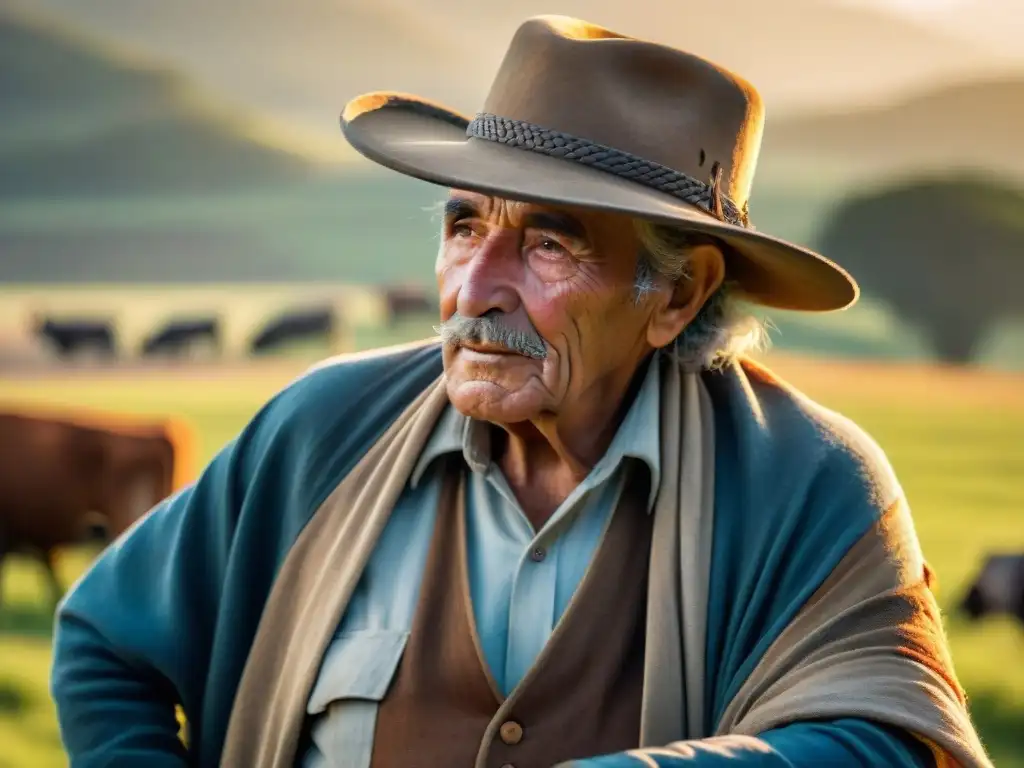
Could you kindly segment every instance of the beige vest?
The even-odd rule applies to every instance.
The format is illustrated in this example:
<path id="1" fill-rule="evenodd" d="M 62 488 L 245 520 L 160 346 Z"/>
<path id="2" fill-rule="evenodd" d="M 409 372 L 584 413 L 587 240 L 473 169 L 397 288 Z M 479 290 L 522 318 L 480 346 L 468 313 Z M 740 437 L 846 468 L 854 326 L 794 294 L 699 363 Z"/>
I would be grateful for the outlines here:
<path id="1" fill-rule="evenodd" d="M 649 485 L 644 468 L 635 466 L 592 565 L 535 664 L 507 700 L 500 695 L 484 659 L 473 622 L 467 574 L 464 492 L 465 467 L 457 456 L 447 460 L 437 519 L 410 636 L 393 682 L 378 711 L 371 768 L 429 768 L 449 766 L 544 768 L 569 760 L 639 747 L 648 566 L 653 516 L 644 510 Z"/>

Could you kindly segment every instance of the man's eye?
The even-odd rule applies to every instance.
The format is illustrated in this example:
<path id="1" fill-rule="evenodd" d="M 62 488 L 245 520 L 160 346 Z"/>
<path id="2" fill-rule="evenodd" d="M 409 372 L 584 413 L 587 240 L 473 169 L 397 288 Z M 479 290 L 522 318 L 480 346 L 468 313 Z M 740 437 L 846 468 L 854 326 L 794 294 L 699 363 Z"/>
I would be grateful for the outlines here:
<path id="1" fill-rule="evenodd" d="M 540 241 L 539 248 L 546 253 L 550 255 L 566 255 L 568 250 L 557 241 L 549 238 Z"/>
<path id="2" fill-rule="evenodd" d="M 465 223 L 454 223 L 450 229 L 451 237 L 457 237 L 473 235 L 471 226 Z"/>

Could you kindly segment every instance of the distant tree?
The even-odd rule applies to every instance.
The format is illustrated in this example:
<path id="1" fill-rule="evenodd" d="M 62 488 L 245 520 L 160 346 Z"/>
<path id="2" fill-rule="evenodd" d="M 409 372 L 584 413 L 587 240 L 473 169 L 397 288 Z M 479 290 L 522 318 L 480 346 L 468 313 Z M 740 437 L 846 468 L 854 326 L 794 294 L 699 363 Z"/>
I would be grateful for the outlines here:
<path id="1" fill-rule="evenodd" d="M 821 252 L 849 269 L 866 292 L 889 303 L 901 317 L 926 331 L 937 356 L 947 362 L 966 363 L 972 360 L 979 345 L 995 323 L 1007 317 L 1024 312 L 1024 192 L 991 179 L 970 175 L 957 175 L 911 182 L 847 199 L 832 213 L 817 242 Z"/>

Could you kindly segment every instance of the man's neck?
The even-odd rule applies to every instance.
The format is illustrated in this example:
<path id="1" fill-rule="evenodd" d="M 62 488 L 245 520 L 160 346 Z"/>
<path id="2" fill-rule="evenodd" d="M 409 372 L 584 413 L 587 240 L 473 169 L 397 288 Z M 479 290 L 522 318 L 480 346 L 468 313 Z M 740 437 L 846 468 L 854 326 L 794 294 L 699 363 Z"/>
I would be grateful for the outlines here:
<path id="1" fill-rule="evenodd" d="M 619 382 L 607 382 L 598 395 L 589 398 L 571 411 L 525 423 L 495 428 L 492 443 L 493 457 L 527 516 L 537 531 L 542 526 L 603 457 L 637 394 L 647 368 L 646 361 L 631 377 Z"/>

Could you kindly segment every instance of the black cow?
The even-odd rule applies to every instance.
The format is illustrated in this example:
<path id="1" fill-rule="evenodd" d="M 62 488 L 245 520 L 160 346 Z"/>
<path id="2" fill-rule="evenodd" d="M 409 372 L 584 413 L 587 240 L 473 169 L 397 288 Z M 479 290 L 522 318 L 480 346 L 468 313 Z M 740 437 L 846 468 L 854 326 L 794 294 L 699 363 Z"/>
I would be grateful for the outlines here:
<path id="1" fill-rule="evenodd" d="M 439 308 L 437 294 L 426 289 L 414 286 L 394 286 L 385 290 L 384 297 L 389 324 L 393 325 L 405 316 L 429 314 L 438 314 Z"/>
<path id="2" fill-rule="evenodd" d="M 171 321 L 145 339 L 141 349 L 142 356 L 154 356 L 160 354 L 180 354 L 189 350 L 195 341 L 205 339 L 215 348 L 219 348 L 220 338 L 220 324 L 217 318 L 192 318 Z"/>
<path id="3" fill-rule="evenodd" d="M 266 352 L 295 340 L 322 337 L 332 344 L 338 323 L 333 308 L 327 305 L 308 309 L 294 309 L 283 312 L 268 322 L 252 340 L 249 347 L 253 354 Z"/>
<path id="4" fill-rule="evenodd" d="M 49 341 L 57 350 L 61 356 L 69 356 L 80 350 L 92 350 L 100 353 L 107 357 L 114 357 L 116 353 L 115 333 L 112 322 L 92 319 L 79 319 L 57 320 L 51 318 L 37 317 L 34 324 L 35 334 Z"/>
<path id="5" fill-rule="evenodd" d="M 968 589 L 959 606 L 959 610 L 975 621 L 990 615 L 1010 615 L 1024 625 L 1024 553 L 1019 554 L 998 554 L 988 556 L 980 572 Z"/>

